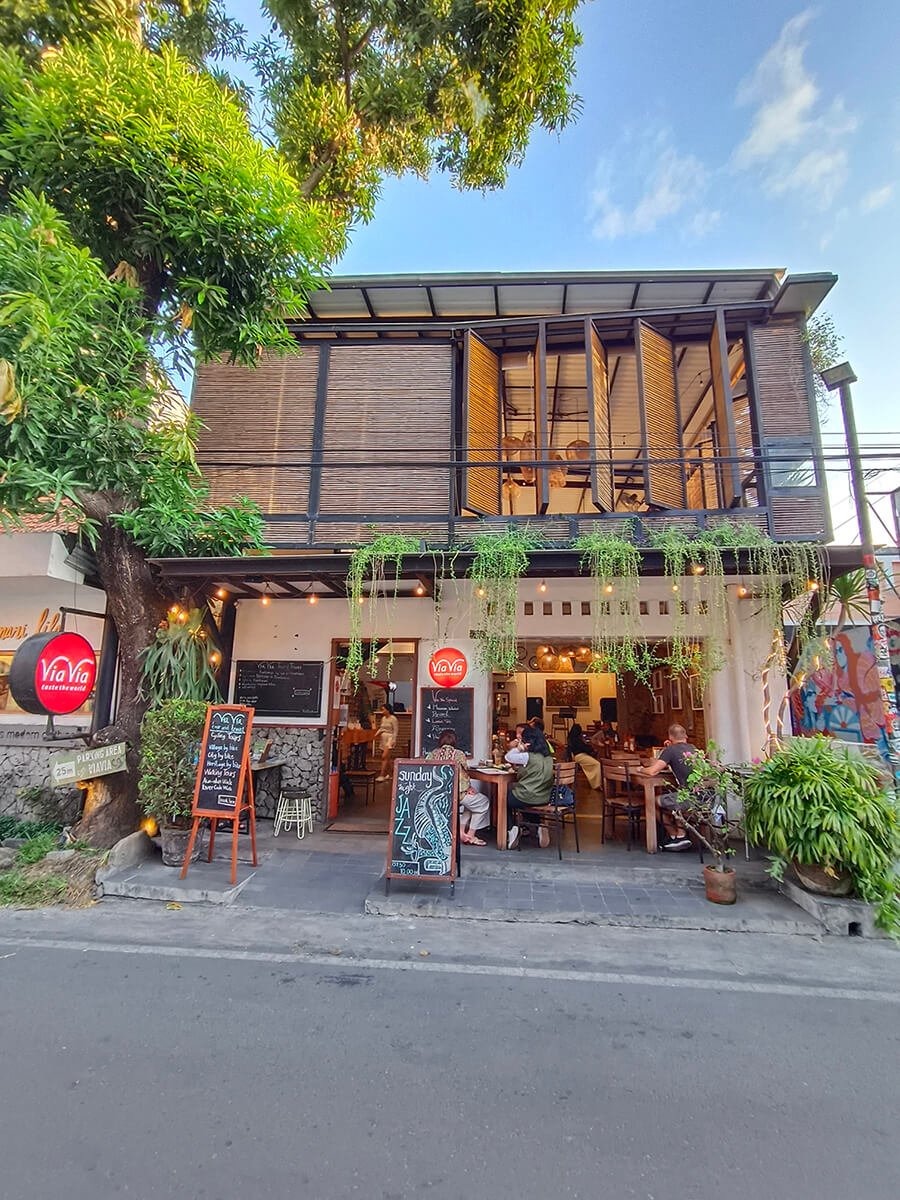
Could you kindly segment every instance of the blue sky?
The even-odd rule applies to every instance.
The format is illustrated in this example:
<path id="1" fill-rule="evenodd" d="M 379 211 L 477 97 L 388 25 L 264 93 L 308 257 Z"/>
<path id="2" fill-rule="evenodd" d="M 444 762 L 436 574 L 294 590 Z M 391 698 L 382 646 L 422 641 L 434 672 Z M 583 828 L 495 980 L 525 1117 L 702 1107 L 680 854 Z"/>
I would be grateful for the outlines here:
<path id="1" fill-rule="evenodd" d="M 895 0 L 820 0 L 812 6 L 775 0 L 738 4 L 731 0 L 621 0 L 617 3 L 596 1 L 583 5 L 579 19 L 584 38 L 575 85 L 585 102 L 580 120 L 558 137 L 536 133 L 524 165 L 512 173 L 506 189 L 488 195 L 456 192 L 445 179 L 387 181 L 374 222 L 356 231 L 338 271 L 346 273 L 494 270 L 682 269 L 708 267 L 785 267 L 794 272 L 829 270 L 841 277 L 826 306 L 833 316 L 860 381 L 854 392 L 861 431 L 897 431 L 895 346 L 900 312 L 894 278 L 900 271 L 900 89 L 896 88 L 900 9 Z M 231 11 L 255 33 L 264 27 L 255 0 L 231 0 Z M 839 429 L 833 412 L 825 430 Z"/>

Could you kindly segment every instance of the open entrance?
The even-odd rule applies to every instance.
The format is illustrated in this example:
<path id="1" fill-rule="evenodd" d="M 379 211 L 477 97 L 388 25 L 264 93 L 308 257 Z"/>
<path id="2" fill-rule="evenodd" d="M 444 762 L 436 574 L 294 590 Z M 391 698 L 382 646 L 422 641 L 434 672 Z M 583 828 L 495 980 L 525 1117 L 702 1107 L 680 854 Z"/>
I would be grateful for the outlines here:
<path id="1" fill-rule="evenodd" d="M 346 641 L 333 642 L 333 665 L 332 696 L 339 698 L 332 722 L 329 752 L 330 766 L 330 805 L 327 829 L 334 832 L 387 834 L 389 826 L 390 799 L 393 759 L 413 756 L 415 740 L 418 639 L 395 639 L 362 644 L 364 664 L 355 686 L 346 673 L 348 645 Z"/>

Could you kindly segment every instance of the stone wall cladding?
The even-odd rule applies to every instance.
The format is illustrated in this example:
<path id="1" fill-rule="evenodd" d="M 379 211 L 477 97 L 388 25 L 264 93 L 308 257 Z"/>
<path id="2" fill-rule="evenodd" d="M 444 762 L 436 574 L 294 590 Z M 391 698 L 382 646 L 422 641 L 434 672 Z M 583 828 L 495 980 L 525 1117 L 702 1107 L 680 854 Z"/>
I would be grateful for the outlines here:
<path id="1" fill-rule="evenodd" d="M 253 735 L 269 738 L 272 743 L 268 757 L 287 760 L 281 770 L 281 786 L 285 788 L 300 789 L 310 796 L 314 821 L 318 825 L 324 824 L 327 811 L 324 774 L 324 728 L 276 725 L 268 726 L 255 722 Z M 269 789 L 275 785 L 262 776 L 258 790 L 256 806 L 257 814 L 264 817 L 274 816 L 276 798 Z"/>
<path id="2" fill-rule="evenodd" d="M 84 742 L 80 739 L 63 739 L 49 743 L 43 742 L 44 726 L 16 726 L 6 730 L 0 730 L 0 815 L 8 815 L 27 820 L 46 820 L 57 815 L 47 811 L 48 804 L 54 809 L 59 808 L 58 819 L 68 823 L 77 818 L 80 808 L 81 797 L 77 788 L 51 789 L 49 783 L 49 758 L 58 751 L 83 748 Z M 43 789 L 43 800 L 36 805 L 24 793 L 33 788 Z"/>

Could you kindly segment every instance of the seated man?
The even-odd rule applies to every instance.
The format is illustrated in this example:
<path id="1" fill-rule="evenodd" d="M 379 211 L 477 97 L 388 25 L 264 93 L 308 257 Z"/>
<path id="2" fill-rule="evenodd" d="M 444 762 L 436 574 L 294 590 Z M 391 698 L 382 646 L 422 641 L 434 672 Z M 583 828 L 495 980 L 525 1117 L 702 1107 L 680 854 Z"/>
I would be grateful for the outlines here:
<path id="1" fill-rule="evenodd" d="M 648 766 L 633 773 L 653 776 L 657 775 L 667 768 L 671 769 L 679 788 L 686 788 L 692 767 L 691 755 L 697 753 L 697 748 L 688 742 L 686 730 L 680 724 L 672 724 L 668 731 L 668 740 L 657 758 Z M 657 797 L 657 814 L 666 831 L 667 839 L 661 846 L 661 850 L 678 851 L 690 848 L 691 844 L 678 814 L 688 807 L 673 791 Z"/>

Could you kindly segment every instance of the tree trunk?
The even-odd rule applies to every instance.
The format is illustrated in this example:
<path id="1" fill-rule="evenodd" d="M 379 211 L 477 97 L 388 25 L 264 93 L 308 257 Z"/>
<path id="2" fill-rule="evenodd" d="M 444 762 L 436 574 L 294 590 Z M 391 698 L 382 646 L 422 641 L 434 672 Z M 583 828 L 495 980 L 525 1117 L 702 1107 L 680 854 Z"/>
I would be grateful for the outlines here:
<path id="1" fill-rule="evenodd" d="M 150 643 L 165 613 L 166 601 L 155 580 L 143 551 L 132 543 L 126 534 L 107 520 L 111 505 L 100 525 L 99 539 L 95 549 L 99 576 L 107 595 L 107 615 L 113 620 L 118 634 L 120 667 L 117 711 L 113 724 L 98 731 L 93 740 L 94 745 L 128 742 L 126 772 L 100 778 L 93 782 L 86 796 L 82 817 L 75 830 L 76 835 L 98 848 L 108 848 L 138 827 L 140 816 L 136 801 L 140 746 L 140 724 L 148 703 L 140 695 L 142 676 L 142 653 Z"/>

